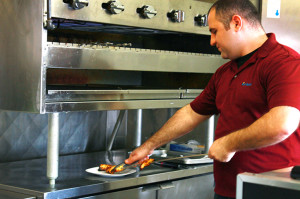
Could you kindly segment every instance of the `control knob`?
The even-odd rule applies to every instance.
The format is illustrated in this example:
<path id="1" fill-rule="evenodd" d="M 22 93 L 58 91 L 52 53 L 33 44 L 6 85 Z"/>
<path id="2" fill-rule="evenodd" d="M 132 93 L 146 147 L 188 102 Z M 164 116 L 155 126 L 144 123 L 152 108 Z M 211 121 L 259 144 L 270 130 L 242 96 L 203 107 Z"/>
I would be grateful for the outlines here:
<path id="1" fill-rule="evenodd" d="M 203 26 L 207 26 L 208 25 L 207 14 L 203 14 L 205 15 L 199 15 L 195 17 L 194 18 L 195 21 L 198 25 Z"/>
<path id="2" fill-rule="evenodd" d="M 78 10 L 76 9 L 80 9 L 84 7 L 89 5 L 89 0 L 63 0 L 64 3 L 68 3 L 72 8 Z"/>
<path id="3" fill-rule="evenodd" d="M 113 14 L 118 14 L 122 12 L 123 10 L 124 12 L 124 8 L 125 8 L 119 0 L 112 0 L 107 3 L 103 3 L 102 6 L 103 8 L 108 10 L 109 11 Z"/>
<path id="4" fill-rule="evenodd" d="M 177 22 L 183 22 L 184 20 L 184 11 L 180 10 L 172 10 L 171 12 L 167 13 L 167 17 L 169 17 L 172 21 Z"/>
<path id="5" fill-rule="evenodd" d="M 137 13 L 139 13 L 145 18 L 151 19 L 152 18 L 157 14 L 157 12 L 154 8 L 153 6 L 149 5 L 144 5 L 143 7 L 139 8 L 137 8 Z"/>

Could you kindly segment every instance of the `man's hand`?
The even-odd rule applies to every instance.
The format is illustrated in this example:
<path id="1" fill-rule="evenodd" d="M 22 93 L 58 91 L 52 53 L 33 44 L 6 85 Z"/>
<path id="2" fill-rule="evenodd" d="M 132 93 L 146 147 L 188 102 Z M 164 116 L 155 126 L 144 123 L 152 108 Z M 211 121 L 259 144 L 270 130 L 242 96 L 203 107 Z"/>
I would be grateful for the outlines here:
<path id="1" fill-rule="evenodd" d="M 234 155 L 235 153 L 235 151 L 233 151 L 230 149 L 230 145 L 228 142 L 225 135 L 225 137 L 220 138 L 214 141 L 212 145 L 209 150 L 208 154 L 209 158 L 222 162 L 229 162 Z"/>
<path id="2" fill-rule="evenodd" d="M 147 157 L 153 153 L 153 148 L 152 150 L 148 149 L 145 145 L 142 145 L 136 149 L 130 154 L 129 158 L 125 160 L 126 165 L 127 164 L 131 164 L 137 161 L 140 163 L 145 160 L 150 158 L 149 157 Z"/>

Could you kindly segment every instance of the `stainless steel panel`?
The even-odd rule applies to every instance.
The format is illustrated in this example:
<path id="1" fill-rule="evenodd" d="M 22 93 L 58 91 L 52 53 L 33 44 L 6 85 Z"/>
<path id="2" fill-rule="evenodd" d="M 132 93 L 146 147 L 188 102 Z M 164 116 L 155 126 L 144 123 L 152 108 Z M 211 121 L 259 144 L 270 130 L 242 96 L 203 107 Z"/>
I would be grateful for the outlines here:
<path id="1" fill-rule="evenodd" d="M 96 195 L 98 196 L 83 197 L 83 199 L 118 199 L 116 198 L 125 199 L 156 199 L 156 191 L 154 190 L 144 191 L 142 187 L 139 188 L 129 189 L 128 190 L 120 191 L 104 194 Z"/>
<path id="2" fill-rule="evenodd" d="M 107 3 L 109 0 L 89 0 L 89 4 L 88 6 L 78 10 L 74 10 L 60 0 L 51 0 L 51 9 L 52 11 L 51 16 L 53 17 L 71 19 L 85 21 L 91 21 L 112 24 L 123 25 L 147 28 L 166 30 L 182 32 L 187 32 L 203 34 L 209 34 L 208 28 L 195 25 L 194 17 L 200 14 L 202 15 L 207 13 L 214 0 L 202 0 L 198 1 L 192 0 L 163 0 L 165 1 L 157 0 L 145 0 L 141 1 L 129 0 L 119 0 L 124 5 L 125 9 L 124 11 L 118 14 L 111 14 L 102 8 L 102 3 Z M 150 5 L 154 7 L 158 14 L 151 19 L 147 19 L 140 17 L 136 10 L 145 5 Z M 179 23 L 173 22 L 167 17 L 167 13 L 172 10 L 181 10 L 185 12 L 184 22 Z"/>
<path id="3" fill-rule="evenodd" d="M 48 43 L 48 55 L 46 64 L 48 68 L 57 68 L 92 69 L 115 70 L 153 71 L 177 72 L 206 73 L 214 73 L 218 67 L 228 61 L 223 59 L 218 55 L 204 54 L 188 53 L 168 51 L 161 51 L 133 48 L 111 47 L 96 46 L 92 47 L 90 45 L 82 46 L 75 44 L 68 44 Z"/>
<path id="4" fill-rule="evenodd" d="M 158 191 L 158 199 L 181 199 L 185 198 L 196 199 L 213 199 L 214 197 L 214 181 L 213 174 L 207 174 L 209 175 L 204 175 L 186 179 L 184 180 L 173 181 L 172 183 L 174 184 L 174 188 L 166 189 L 162 189 Z"/>
<path id="5" fill-rule="evenodd" d="M 41 158 L 47 156 L 47 142 L 48 120 L 48 114 L 37 114 L 17 112 L 0 112 L 0 163 L 37 158 Z M 85 152 L 105 150 L 106 142 L 106 137 L 110 134 L 114 124 L 114 115 L 111 114 L 117 111 L 107 111 L 95 112 L 67 113 L 60 113 L 60 144 L 59 148 L 60 155 L 79 153 Z M 126 136 L 126 127 L 122 124 L 113 149 L 125 148 L 124 133 Z M 108 121 L 112 121 L 112 123 L 108 123 Z"/>
<path id="6" fill-rule="evenodd" d="M 292 48 L 298 52 L 300 53 L 300 42 L 299 38 L 300 32 L 300 11 L 299 13 L 300 5 L 300 1 L 298 0 L 295 1 L 281 0 L 281 7 L 279 11 L 280 13 L 280 18 L 268 18 L 267 15 L 268 4 L 268 0 L 262 0 L 262 24 L 266 32 L 272 32 L 276 34 L 276 37 L 279 42 Z"/>
<path id="7" fill-rule="evenodd" d="M 0 36 L 0 64 L 1 68 L 0 77 L 0 109 L 7 110 L 34 112 L 40 112 L 43 108 L 43 92 L 45 89 L 45 85 L 41 84 L 43 80 L 42 57 L 43 46 L 46 40 L 43 28 L 43 11 L 44 1 L 28 0 L 7 0 L 5 1 L 1 1 L 0 12 L 1 23 Z"/>
<path id="8" fill-rule="evenodd" d="M 152 185 L 146 185 L 142 187 L 120 191 L 88 197 L 83 197 L 86 199 L 116 199 L 114 198 L 131 199 L 179 199 L 186 198 L 188 195 L 188 198 L 210 199 L 214 199 L 214 193 L 213 189 L 214 185 L 213 174 L 208 174 L 206 175 L 199 176 L 181 180 L 168 182 L 166 183 L 159 183 Z"/>
<path id="9" fill-rule="evenodd" d="M 145 100 L 115 101 L 97 101 L 75 102 L 49 102 L 45 104 L 46 110 L 46 112 L 51 113 L 51 112 L 74 111 L 86 111 L 107 110 L 111 110 L 134 109 L 138 109 L 142 108 L 145 109 L 164 108 L 168 107 L 169 108 L 177 108 L 182 107 L 191 102 L 193 100 L 189 99 L 171 99 L 169 100 Z"/>

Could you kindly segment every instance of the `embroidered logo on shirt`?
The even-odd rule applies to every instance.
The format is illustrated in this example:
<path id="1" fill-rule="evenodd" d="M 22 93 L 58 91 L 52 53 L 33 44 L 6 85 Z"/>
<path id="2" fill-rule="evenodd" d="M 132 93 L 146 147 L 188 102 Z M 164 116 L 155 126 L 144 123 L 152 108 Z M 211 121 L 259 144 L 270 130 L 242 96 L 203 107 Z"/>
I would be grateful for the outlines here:
<path id="1" fill-rule="evenodd" d="M 252 86 L 252 83 L 248 83 L 244 82 L 243 81 L 242 86 Z"/>

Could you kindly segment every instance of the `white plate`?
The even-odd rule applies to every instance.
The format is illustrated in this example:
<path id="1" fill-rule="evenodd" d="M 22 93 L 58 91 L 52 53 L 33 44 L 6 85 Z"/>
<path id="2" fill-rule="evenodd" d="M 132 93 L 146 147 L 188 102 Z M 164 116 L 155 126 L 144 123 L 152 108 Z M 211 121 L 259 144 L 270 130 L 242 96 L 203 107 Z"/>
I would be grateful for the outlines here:
<path id="1" fill-rule="evenodd" d="M 93 174 L 102 176 L 107 177 L 120 177 L 128 175 L 136 172 L 138 170 L 134 169 L 125 169 L 124 171 L 115 173 L 114 174 L 110 174 L 104 171 L 98 171 L 99 167 L 94 167 L 92 168 L 86 169 L 86 172 Z"/>

